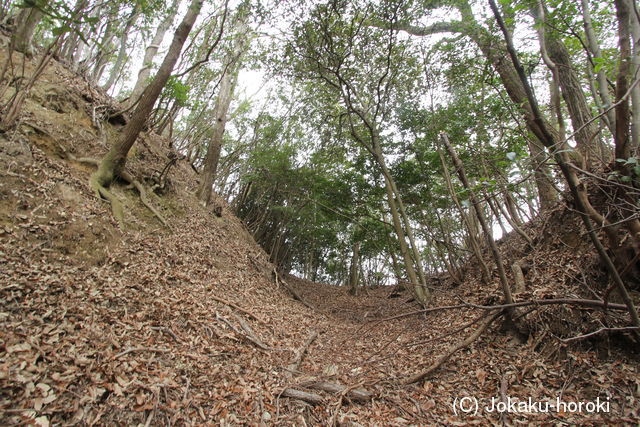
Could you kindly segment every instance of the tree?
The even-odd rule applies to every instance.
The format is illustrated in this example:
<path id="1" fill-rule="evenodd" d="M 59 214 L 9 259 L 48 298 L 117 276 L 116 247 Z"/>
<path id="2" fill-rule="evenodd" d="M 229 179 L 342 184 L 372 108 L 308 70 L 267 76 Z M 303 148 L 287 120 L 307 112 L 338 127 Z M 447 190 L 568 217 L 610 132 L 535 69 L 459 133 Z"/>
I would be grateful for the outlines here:
<path id="1" fill-rule="evenodd" d="M 524 89 L 512 64 L 504 59 L 507 55 L 506 44 L 478 23 L 474 16 L 470 4 L 465 0 L 452 4 L 461 14 L 461 20 L 439 22 L 426 27 L 412 25 L 405 20 L 397 23 L 394 28 L 415 36 L 423 37 L 441 33 L 460 33 L 470 38 L 477 46 L 499 75 L 502 84 L 511 100 L 525 111 L 525 121 L 530 128 L 536 126 L 531 119 L 530 110 Z M 557 198 L 557 192 L 551 182 L 551 174 L 545 160 L 544 147 L 538 136 L 539 132 L 533 131 L 534 138 L 529 141 L 530 156 L 537 186 L 541 208 L 545 210 L 555 205 Z M 375 25 L 386 27 L 385 22 L 379 22 Z M 425 8 L 433 7 L 425 3 Z M 556 132 L 554 128 L 549 126 L 552 131 Z M 542 120 L 546 122 L 544 116 Z"/>
<path id="2" fill-rule="evenodd" d="M 12 35 L 11 39 L 14 49 L 29 56 L 33 55 L 32 46 L 32 42 L 36 27 L 43 17 L 43 9 L 47 7 L 48 0 L 41 0 L 33 1 L 28 2 L 26 1 L 16 20 L 16 27 Z"/>
<path id="3" fill-rule="evenodd" d="M 148 82 L 147 83 L 153 67 L 153 61 L 163 40 L 166 33 L 171 26 L 177 13 L 178 4 L 179 4 L 178 0 L 173 0 L 173 2 L 164 18 L 160 23 L 157 28 L 154 36 L 150 43 L 145 50 L 144 58 L 135 83 L 127 103 L 130 107 L 136 104 Z"/>
<path id="4" fill-rule="evenodd" d="M 233 44 L 225 58 L 221 81 L 217 99 L 213 112 L 213 134 L 207 145 L 207 153 L 205 157 L 201 181 L 197 194 L 200 201 L 204 206 L 209 205 L 213 184 L 216 178 L 225 129 L 228 118 L 228 113 L 241 64 L 242 58 L 249 46 L 251 33 L 247 25 L 249 15 L 245 5 L 240 7 L 237 13 L 234 34 Z"/>
<path id="5" fill-rule="evenodd" d="M 157 73 L 153 80 L 145 90 L 130 120 L 122 131 L 122 135 L 112 146 L 109 151 L 102 159 L 96 172 L 91 176 L 90 183 L 94 191 L 111 202 L 115 217 L 121 222 L 123 218 L 122 208 L 116 198 L 107 190 L 115 178 L 119 176 L 125 167 L 127 155 L 147 121 L 157 99 L 170 76 L 173 68 L 179 57 L 184 43 L 188 36 L 203 5 L 203 0 L 192 0 L 188 10 L 174 34 L 173 40 Z"/>
<path id="6" fill-rule="evenodd" d="M 102 87 L 105 91 L 109 91 L 118 78 L 121 74 L 121 70 L 126 61 L 127 45 L 129 36 L 133 27 L 142 13 L 138 4 L 134 4 L 134 6 L 130 13 L 122 30 L 119 41 L 120 46 L 119 46 L 117 58 L 112 67 L 111 71 L 107 80 Z"/>
<path id="7" fill-rule="evenodd" d="M 312 11 L 310 20 L 295 28 L 295 42 L 290 45 L 291 56 L 296 60 L 297 74 L 303 78 L 320 81 L 332 95 L 333 102 L 340 101 L 342 109 L 338 114 L 347 127 L 352 140 L 371 156 L 383 177 L 387 200 L 406 270 L 419 301 L 425 305 L 429 299 L 429 291 L 425 286 L 424 268 L 411 225 L 400 193 L 386 161 L 383 149 L 382 125 L 389 119 L 401 78 L 408 78 L 408 72 L 400 73 L 398 64 L 407 65 L 404 53 L 407 46 L 398 40 L 394 30 L 379 30 L 366 26 L 368 16 L 357 11 L 357 6 L 339 2 L 331 2 L 318 6 Z M 396 12 L 392 4 L 383 9 L 392 21 Z"/>

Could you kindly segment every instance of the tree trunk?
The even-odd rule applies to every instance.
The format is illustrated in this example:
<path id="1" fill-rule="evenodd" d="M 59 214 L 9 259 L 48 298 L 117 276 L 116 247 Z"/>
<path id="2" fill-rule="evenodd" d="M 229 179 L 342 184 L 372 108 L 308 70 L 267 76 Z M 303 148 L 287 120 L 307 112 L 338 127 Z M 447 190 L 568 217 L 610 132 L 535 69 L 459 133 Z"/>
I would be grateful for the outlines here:
<path id="1" fill-rule="evenodd" d="M 543 120 L 534 95 L 515 50 L 511 36 L 506 27 L 494 0 L 489 0 L 490 7 L 503 34 L 511 61 L 517 72 L 522 85 L 525 89 L 528 102 L 531 108 L 531 116 L 527 118 L 532 124 L 531 129 L 539 134 L 539 138 L 548 149 L 554 151 L 554 156 L 565 178 L 588 234 L 602 261 L 606 266 L 616 287 L 628 310 L 634 326 L 640 326 L 640 318 L 627 289 L 616 267 L 601 242 L 593 227 L 593 219 L 598 225 L 605 224 L 604 230 L 608 233 L 616 248 L 617 234 L 607 219 L 594 209 L 588 198 L 585 184 L 581 182 L 573 168 L 569 165 L 567 153 L 562 151 L 555 151 L 555 147 L 560 142 L 554 139 L 554 134 L 548 129 Z M 632 237 L 636 239 L 640 236 L 636 236 Z"/>
<path id="2" fill-rule="evenodd" d="M 551 66 L 557 70 L 558 79 L 562 94 L 566 104 L 575 134 L 577 148 L 584 160 L 584 165 L 587 169 L 598 160 L 608 161 L 608 152 L 600 143 L 597 137 L 599 131 L 596 121 L 591 121 L 593 117 L 580 82 L 577 76 L 569 54 L 563 43 L 545 22 L 542 9 L 532 8 L 532 14 L 537 25 L 544 27 L 544 46 L 552 62 Z M 564 140 L 561 136 L 557 140 Z"/>
<path id="3" fill-rule="evenodd" d="M 513 300 L 510 286 L 507 279 L 502 258 L 495 242 L 491 235 L 491 231 L 483 213 L 480 205 L 467 179 L 463 164 L 458 157 L 453 147 L 450 143 L 446 134 L 441 132 L 440 137 L 441 142 L 446 148 L 453 162 L 459 177 L 465 189 L 469 190 L 469 198 L 476 211 L 477 218 L 484 232 L 489 247 L 495 260 L 506 304 L 512 304 Z M 507 310 L 511 318 L 513 314 L 513 310 Z"/>
<path id="4" fill-rule="evenodd" d="M 537 125 L 531 121 L 531 109 L 523 86 L 519 79 L 518 74 L 512 62 L 508 60 L 508 53 L 504 42 L 496 39 L 492 34 L 477 23 L 474 17 L 468 1 L 463 0 L 455 5 L 462 16 L 462 22 L 440 25 L 436 24 L 426 28 L 409 26 L 401 26 L 400 29 L 417 36 L 425 36 L 445 32 L 461 33 L 468 36 L 477 46 L 499 75 L 502 83 L 510 99 L 518 106 L 524 110 L 527 125 L 535 136 L 539 139 L 540 143 L 529 142 L 530 155 L 533 160 L 536 173 L 534 175 L 536 183 L 541 211 L 553 206 L 557 201 L 557 193 L 552 185 L 548 181 L 552 175 L 548 166 L 545 161 L 546 157 L 540 154 L 544 150 L 538 148 L 542 142 L 540 130 L 536 129 Z M 540 119 L 546 124 L 545 118 Z M 553 132 L 553 127 L 547 126 Z"/>
<path id="5" fill-rule="evenodd" d="M 348 285 L 350 294 L 355 296 L 357 295 L 359 280 L 360 279 L 359 275 L 360 267 L 359 269 L 360 261 L 359 256 L 360 242 L 355 242 L 352 247 L 352 255 L 349 273 L 349 281 Z"/>
<path id="6" fill-rule="evenodd" d="M 91 177 L 91 185 L 94 190 L 105 197 L 105 190 L 125 167 L 127 154 L 143 128 L 156 101 L 168 79 L 180 55 L 183 46 L 194 24 L 203 4 L 203 0 L 192 0 L 188 10 L 174 34 L 173 40 L 156 76 L 145 92 L 133 113 L 131 119 L 122 131 L 122 135 L 105 156 L 102 160 L 98 169 Z"/>
<path id="7" fill-rule="evenodd" d="M 617 105 L 615 109 L 615 116 L 616 124 L 614 137 L 615 145 L 615 159 L 628 159 L 630 156 L 630 134 L 629 130 L 630 118 L 629 99 L 623 99 L 629 87 L 629 81 L 631 69 L 630 56 L 631 56 L 630 35 L 630 13 L 626 0 L 613 0 L 616 7 L 616 14 L 618 22 L 618 41 L 620 52 L 615 92 Z"/>
<path id="8" fill-rule="evenodd" d="M 409 252 L 409 248 L 407 245 L 404 231 L 392 188 L 388 176 L 383 174 L 384 176 L 385 188 L 387 195 L 387 200 L 392 217 L 393 224 L 397 235 L 401 254 L 405 263 L 405 269 L 410 282 L 414 287 L 416 297 L 420 303 L 425 304 L 428 302 L 430 296 L 417 275 L 414 261 Z"/>
<path id="9" fill-rule="evenodd" d="M 134 105 L 138 100 L 147 84 L 153 65 L 153 61 L 163 40 L 166 33 L 171 26 L 177 13 L 178 1 L 174 0 L 167 15 L 158 27 L 150 45 L 146 48 L 141 69 L 139 70 L 137 79 L 127 103 L 128 107 Z"/>
<path id="10" fill-rule="evenodd" d="M 216 178 L 225 129 L 228 116 L 229 107 L 232 100 L 234 88 L 236 84 L 242 56 L 249 45 L 248 29 L 246 25 L 247 16 L 241 16 L 236 32 L 236 37 L 232 50 L 228 53 L 224 62 L 226 65 L 220 86 L 219 93 L 214 110 L 214 118 L 215 122 L 212 137 L 208 144 L 207 152 L 204 162 L 204 167 L 200 185 L 198 189 L 197 194 L 201 204 L 205 206 L 209 204 L 212 192 L 212 188 Z"/>
<path id="11" fill-rule="evenodd" d="M 603 59 L 596 34 L 593 29 L 588 0 L 581 0 L 583 21 L 587 43 L 593 61 L 599 60 Z M 599 106 L 599 111 L 602 112 L 607 108 L 612 105 L 605 68 L 600 66 L 596 73 L 597 92 L 601 102 Z M 609 110 L 605 115 L 606 124 L 613 135 L 615 126 L 615 116 L 613 110 Z"/>
<path id="12" fill-rule="evenodd" d="M 631 34 L 633 43 L 632 52 L 632 57 L 630 75 L 638 77 L 640 66 L 640 16 L 638 16 L 637 7 L 632 0 L 627 0 L 627 6 L 630 11 Z M 631 121 L 631 153 L 636 156 L 640 155 L 639 149 L 640 145 L 640 85 L 635 85 L 631 93 L 632 108 Z"/>
<path id="13" fill-rule="evenodd" d="M 92 80 L 97 83 L 100 79 L 108 62 L 110 53 L 111 46 L 115 33 L 115 18 L 114 16 L 117 12 L 117 4 L 112 2 L 107 18 L 105 29 L 99 44 L 97 45 L 98 51 L 96 55 L 94 67 L 91 76 Z"/>
<path id="14" fill-rule="evenodd" d="M 12 36 L 12 41 L 14 44 L 14 49 L 28 56 L 32 56 L 33 52 L 32 47 L 32 42 L 36 27 L 43 17 L 43 13 L 39 8 L 29 7 L 21 10 L 17 18 L 17 25 Z M 48 1 L 46 1 L 39 7 L 46 8 Z"/>
<path id="15" fill-rule="evenodd" d="M 443 169 L 443 173 L 449 194 L 453 201 L 460 215 L 461 219 L 467 230 L 467 240 L 472 252 L 481 268 L 482 279 L 489 282 L 490 276 L 488 267 L 483 258 L 477 236 L 477 228 L 468 214 L 466 214 L 458 198 L 452 183 L 448 168 L 441 150 L 438 149 L 439 158 Z"/>
<path id="16" fill-rule="evenodd" d="M 135 23 L 140 15 L 139 6 L 135 6 L 126 22 L 123 32 L 120 38 L 120 43 L 119 52 L 108 79 L 106 83 L 101 87 L 108 92 L 121 74 L 121 70 L 126 57 L 128 37 L 132 27 Z"/>

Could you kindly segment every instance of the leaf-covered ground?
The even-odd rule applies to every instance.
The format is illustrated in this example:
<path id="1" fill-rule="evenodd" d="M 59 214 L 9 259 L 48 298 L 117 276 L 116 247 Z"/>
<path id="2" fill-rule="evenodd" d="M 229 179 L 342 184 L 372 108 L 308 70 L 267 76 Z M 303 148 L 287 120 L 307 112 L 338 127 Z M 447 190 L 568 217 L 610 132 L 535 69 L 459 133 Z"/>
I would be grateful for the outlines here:
<path id="1" fill-rule="evenodd" d="M 0 135 L 0 424 L 4 425 L 32 424 L 145 425 L 406 425 L 514 423 L 626 424 L 640 419 L 640 378 L 637 361 L 615 341 L 567 347 L 557 337 L 576 335 L 575 324 L 597 327 L 599 319 L 586 310 L 555 308 L 534 311 L 525 318 L 535 332 L 524 344 L 501 329 L 499 321 L 469 347 L 457 353 L 424 382 L 403 386 L 402 380 L 427 368 L 450 347 L 467 338 L 479 324 L 457 331 L 483 314 L 475 309 L 448 310 L 384 320 L 420 309 L 408 294 L 385 288 L 363 290 L 357 298 L 337 287 L 304 281 L 293 277 L 275 278 L 267 257 L 225 205 L 220 218 L 199 207 L 192 195 L 198 178 L 183 161 L 172 168 L 169 190 L 153 200 L 169 220 L 171 230 L 166 229 L 142 206 L 134 190 L 117 185 L 114 192 L 127 204 L 126 229 L 120 230 L 111 217 L 108 205 L 94 196 L 87 185 L 91 169 L 69 157 L 101 156 L 120 126 L 99 120 L 100 113 L 112 109 L 112 101 L 57 64 L 52 64 L 32 93 L 16 131 Z M 585 292 L 575 284 L 595 276 L 593 259 L 571 232 L 550 234 L 548 230 L 568 217 L 562 210 L 529 226 L 536 239 L 536 250 L 528 250 L 516 235 L 504 240 L 501 250 L 517 255 L 534 266 L 527 274 L 529 286 L 520 299 L 543 298 Z M 498 281 L 482 283 L 470 265 L 465 284 L 455 287 L 447 282 L 435 282 L 433 306 L 499 302 Z M 557 402 L 607 401 L 609 412 L 490 413 L 483 409 L 494 398 Z M 167 163 L 167 140 L 145 134 L 129 160 L 129 170 L 142 180 Z M 311 392 L 322 397 L 317 405 L 286 397 L 285 388 Z M 343 394 L 319 391 L 304 386 L 316 381 L 346 386 Z M 357 388 L 373 393 L 370 401 L 350 402 L 349 392 Z M 314 332 L 318 333 L 303 358 L 299 351 Z M 470 415 L 453 408 L 463 398 Z M 305 302 L 296 300 L 290 288 Z"/>

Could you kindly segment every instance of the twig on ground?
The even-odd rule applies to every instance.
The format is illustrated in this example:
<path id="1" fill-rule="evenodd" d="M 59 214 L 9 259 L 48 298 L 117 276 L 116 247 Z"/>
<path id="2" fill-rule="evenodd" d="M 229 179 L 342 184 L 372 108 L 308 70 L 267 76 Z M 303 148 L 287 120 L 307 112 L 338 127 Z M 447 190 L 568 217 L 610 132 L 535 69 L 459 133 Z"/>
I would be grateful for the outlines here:
<path id="1" fill-rule="evenodd" d="M 630 331 L 628 332 L 636 331 L 640 330 L 640 327 L 634 326 L 628 327 L 604 327 L 590 333 L 585 334 L 570 338 L 564 339 L 559 339 L 561 342 L 566 343 L 577 341 L 589 338 L 604 332 L 625 332 Z"/>
<path id="2" fill-rule="evenodd" d="M 292 373 L 296 372 L 299 368 L 299 367 L 307 353 L 308 349 L 318 336 L 318 331 L 312 331 L 309 335 L 305 342 L 295 353 L 295 357 L 292 362 L 288 365 L 287 370 Z"/>
<path id="3" fill-rule="evenodd" d="M 213 295 L 209 295 L 208 298 L 210 298 L 216 301 L 233 308 L 241 312 L 263 324 L 267 324 L 267 322 L 260 318 L 256 315 L 249 311 L 245 309 L 244 309 L 236 304 L 222 298 Z"/>
<path id="4" fill-rule="evenodd" d="M 315 393 L 311 393 L 291 388 L 285 388 L 279 396 L 282 396 L 300 400 L 316 405 L 324 404 L 325 402 L 323 397 Z"/>
<path id="5" fill-rule="evenodd" d="M 166 327 L 160 327 L 150 326 L 150 329 L 153 330 L 159 331 L 165 334 L 170 336 L 174 341 L 179 343 L 181 341 L 180 340 L 174 332 L 170 329 Z"/>
<path id="6" fill-rule="evenodd" d="M 117 359 L 130 353 L 137 352 L 145 352 L 166 353 L 170 351 L 167 349 L 148 347 L 133 347 L 135 348 L 130 348 L 114 356 L 113 359 Z"/>
<path id="7" fill-rule="evenodd" d="M 500 316 L 502 313 L 501 311 L 488 315 L 486 319 L 475 332 L 463 341 L 449 348 L 444 355 L 443 355 L 427 369 L 419 373 L 409 377 L 401 382 L 405 384 L 410 384 L 418 382 L 429 376 L 451 357 L 455 353 L 460 350 L 467 347 L 482 335 L 482 333 L 489 327 L 492 322 Z"/>

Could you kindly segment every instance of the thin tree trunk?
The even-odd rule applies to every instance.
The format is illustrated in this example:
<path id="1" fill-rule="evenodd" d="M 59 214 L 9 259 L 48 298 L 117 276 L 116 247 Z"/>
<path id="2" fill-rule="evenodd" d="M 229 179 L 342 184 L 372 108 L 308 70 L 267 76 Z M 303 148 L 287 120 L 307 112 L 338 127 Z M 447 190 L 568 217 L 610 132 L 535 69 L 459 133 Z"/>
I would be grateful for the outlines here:
<path id="1" fill-rule="evenodd" d="M 629 131 L 630 117 L 629 100 L 623 98 L 628 90 L 630 83 L 631 62 L 630 59 L 631 54 L 630 35 L 630 13 L 626 0 L 614 0 L 618 22 L 618 41 L 620 53 L 616 83 L 616 97 L 617 105 L 615 109 L 615 116 L 616 124 L 614 137 L 615 145 L 615 159 L 626 159 L 630 157 L 630 135 Z"/>
<path id="2" fill-rule="evenodd" d="M 637 4 L 632 0 L 627 0 L 627 6 L 630 11 L 630 20 L 631 34 L 633 43 L 632 48 L 632 55 L 630 75 L 632 78 L 640 78 L 640 18 Z M 632 108 L 631 121 L 631 146 L 630 150 L 632 154 L 639 155 L 640 139 L 640 85 L 635 85 L 631 93 Z"/>
<path id="3" fill-rule="evenodd" d="M 512 304 L 513 300 L 510 286 L 508 282 L 504 268 L 504 262 L 495 242 L 491 235 L 491 231 L 483 213 L 480 205 L 467 179 L 464 167 L 453 147 L 448 140 L 446 133 L 440 133 L 440 142 L 445 146 L 453 162 L 464 188 L 468 190 L 470 200 L 476 211 L 477 218 L 483 230 L 489 246 L 495 260 L 506 304 Z M 513 314 L 513 310 L 507 312 L 511 318 Z"/>
<path id="4" fill-rule="evenodd" d="M 93 70 L 91 76 L 92 80 L 97 83 L 100 79 L 108 62 L 108 57 L 110 54 L 111 45 L 115 34 L 114 16 L 118 11 L 116 3 L 112 3 L 110 10 L 107 16 L 107 23 L 105 27 L 105 30 L 98 46 L 98 52 L 96 56 Z"/>
<path id="5" fill-rule="evenodd" d="M 204 167 L 200 185 L 198 189 L 197 194 L 201 204 L 205 206 L 209 204 L 212 192 L 212 188 L 216 178 L 225 129 L 228 118 L 229 107 L 232 101 L 234 88 L 236 84 L 242 56 L 248 47 L 249 41 L 248 29 L 246 23 L 247 15 L 242 15 L 236 29 L 236 37 L 232 50 L 228 53 L 224 62 L 226 66 L 220 86 L 219 93 L 214 110 L 214 118 L 215 122 L 212 137 L 208 144 L 207 152 L 204 162 Z M 238 13 L 244 13 L 243 10 Z"/>
<path id="6" fill-rule="evenodd" d="M 137 4 L 132 11 L 126 23 L 120 38 L 120 43 L 119 52 L 108 79 L 107 81 L 102 87 L 105 91 L 109 91 L 120 75 L 122 67 L 125 61 L 127 49 L 127 45 L 129 34 L 133 25 L 134 25 L 140 15 L 140 13 Z"/>
<path id="7" fill-rule="evenodd" d="M 360 246 L 360 242 L 355 242 L 352 246 L 352 254 L 350 267 L 349 274 L 349 281 L 348 285 L 349 289 L 349 293 L 356 296 L 358 292 L 360 256 L 359 258 L 359 254 Z"/>
<path id="8" fill-rule="evenodd" d="M 541 32 L 543 39 L 543 56 L 545 56 L 544 48 L 548 54 L 548 58 L 552 63 L 548 64 L 557 75 L 559 84 L 572 122 L 572 127 L 576 130 L 575 137 L 577 148 L 584 160 L 584 165 L 587 169 L 598 160 L 608 161 L 608 153 L 597 137 L 599 131 L 596 122 L 592 121 L 593 117 L 580 82 L 577 76 L 569 54 L 563 43 L 546 24 L 543 8 L 531 8 L 532 14 L 537 24 L 545 29 Z M 556 140 L 564 141 L 560 134 Z"/>
<path id="9" fill-rule="evenodd" d="M 460 215 L 462 221 L 465 225 L 467 230 L 467 239 L 470 247 L 481 268 L 482 279 L 486 281 L 490 280 L 490 275 L 488 267 L 483 258 L 479 243 L 477 237 L 477 229 L 465 212 L 458 198 L 454 188 L 448 168 L 441 150 L 438 148 L 438 153 L 441 163 L 445 180 L 449 194 L 453 201 Z"/>
<path id="10" fill-rule="evenodd" d="M 387 194 L 387 200 L 392 217 L 393 223 L 398 239 L 400 246 L 401 254 L 405 262 L 405 267 L 408 276 L 415 289 L 416 297 L 421 304 L 426 304 L 430 298 L 430 292 L 424 287 L 425 281 L 420 278 L 416 265 L 421 262 L 420 257 L 414 260 L 409 251 L 412 250 L 415 256 L 415 247 L 409 248 L 406 242 L 405 231 L 403 227 L 401 214 L 396 201 L 396 192 L 394 192 L 395 183 L 387 168 L 377 140 L 378 136 L 374 133 L 372 136 L 372 143 L 375 159 L 381 168 Z M 422 275 L 424 278 L 424 271 Z"/>
<path id="11" fill-rule="evenodd" d="M 178 1 L 174 0 L 166 17 L 160 24 L 156 30 L 156 32 L 150 44 L 146 49 L 141 68 L 138 73 L 137 79 L 127 103 L 130 106 L 134 105 L 138 100 L 144 89 L 147 85 L 153 64 L 154 59 L 163 40 L 166 33 L 171 26 L 177 13 Z"/>
<path id="12" fill-rule="evenodd" d="M 600 47 L 592 23 L 588 0 L 581 0 L 583 21 L 587 43 L 594 62 L 603 59 Z M 605 67 L 600 66 L 597 71 L 593 70 L 596 73 L 597 91 L 600 101 L 598 108 L 601 113 L 607 108 L 613 104 L 610 97 Z M 609 110 L 604 116 L 608 127 L 613 135 L 615 126 L 615 115 L 613 110 Z"/>

